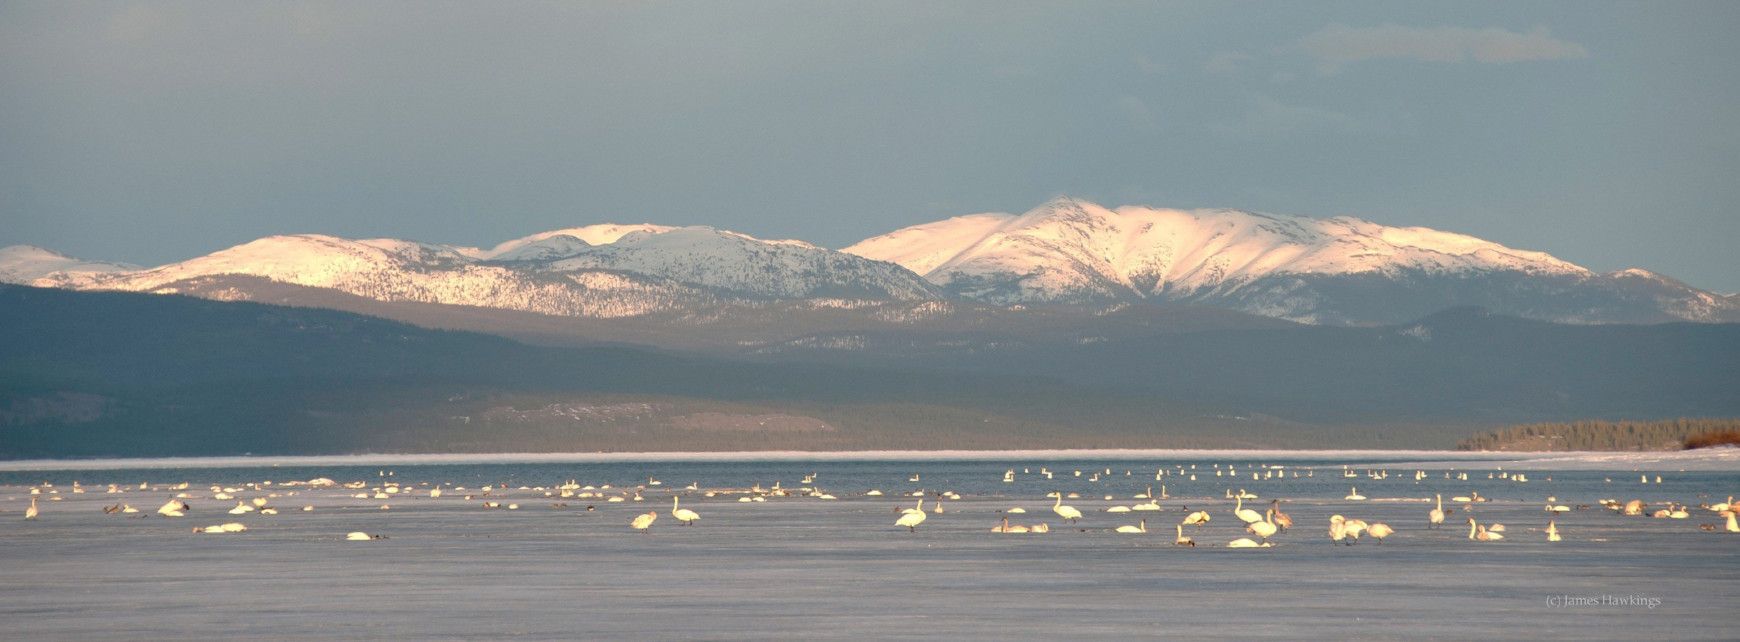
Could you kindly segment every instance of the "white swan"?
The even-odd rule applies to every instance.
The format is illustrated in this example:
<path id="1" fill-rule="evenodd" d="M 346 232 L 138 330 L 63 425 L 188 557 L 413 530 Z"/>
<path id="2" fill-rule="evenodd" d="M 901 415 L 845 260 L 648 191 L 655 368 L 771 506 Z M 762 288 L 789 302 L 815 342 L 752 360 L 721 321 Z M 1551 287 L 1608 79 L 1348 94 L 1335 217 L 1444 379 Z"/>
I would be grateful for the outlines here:
<path id="1" fill-rule="evenodd" d="M 1145 534 L 1147 531 L 1145 523 L 1145 519 L 1139 520 L 1139 526 L 1124 525 L 1120 526 L 1115 529 L 1116 533 L 1137 534 Z"/>
<path id="2" fill-rule="evenodd" d="M 248 531 L 246 526 L 240 523 L 231 522 L 226 524 L 208 526 L 203 528 L 198 528 L 194 529 L 194 533 L 212 534 L 235 533 Z"/>
<path id="3" fill-rule="evenodd" d="M 1260 544 L 1257 542 L 1248 538 L 1240 538 L 1230 542 L 1225 546 L 1228 548 L 1257 548 L 1272 547 L 1273 543 L 1265 542 Z"/>
<path id="4" fill-rule="evenodd" d="M 1066 521 L 1074 522 L 1078 522 L 1082 515 L 1080 511 L 1070 506 L 1061 505 L 1062 495 L 1063 494 L 1059 493 L 1053 508 L 1054 512 Z"/>
<path id="5" fill-rule="evenodd" d="M 1436 494 L 1436 507 L 1428 513 L 1429 528 L 1438 528 L 1442 526 L 1445 518 L 1445 513 L 1442 507 L 1442 498 L 1441 494 Z"/>
<path id="6" fill-rule="evenodd" d="M 33 520 L 37 519 L 39 513 L 39 509 L 36 496 L 32 496 L 31 499 L 30 506 L 25 510 L 24 519 L 29 520 Z"/>
<path id="7" fill-rule="evenodd" d="M 1345 500 L 1356 501 L 1367 500 L 1365 496 L 1358 494 L 1356 487 L 1352 487 L 1348 495 L 1344 497 Z"/>
<path id="8" fill-rule="evenodd" d="M 1342 543 L 1350 545 L 1354 542 L 1348 540 L 1345 518 L 1340 514 L 1331 515 L 1329 529 L 1329 535 L 1333 543 Z"/>
<path id="9" fill-rule="evenodd" d="M 908 527 L 910 532 L 915 532 L 916 526 L 921 524 L 927 519 L 927 515 L 922 507 L 925 500 L 920 499 L 917 508 L 905 511 L 894 525 Z"/>
<path id="10" fill-rule="evenodd" d="M 1383 523 L 1373 523 L 1365 530 L 1381 545 L 1384 539 L 1395 532 L 1393 528 Z"/>
<path id="11" fill-rule="evenodd" d="M 1345 534 L 1356 542 L 1369 527 L 1366 521 L 1359 519 L 1346 519 L 1344 523 Z"/>
<path id="12" fill-rule="evenodd" d="M 1188 514 L 1181 522 L 1181 525 L 1192 525 L 1199 526 L 1206 525 L 1211 519 L 1211 515 L 1206 511 L 1197 511 Z"/>
<path id="13" fill-rule="evenodd" d="M 1479 541 L 1493 541 L 1502 540 L 1505 536 L 1495 532 L 1491 532 L 1484 526 L 1478 525 L 1475 519 L 1471 517 L 1467 519 L 1470 527 L 1468 539 Z"/>
<path id="14" fill-rule="evenodd" d="M 1182 534 L 1182 525 L 1177 525 L 1175 528 L 1177 534 L 1175 538 L 1174 544 L 1180 546 L 1194 547 L 1195 543 L 1193 539 Z"/>
<path id="15" fill-rule="evenodd" d="M 1237 518 L 1248 524 L 1263 521 L 1263 515 L 1253 510 L 1242 508 L 1243 494 L 1242 489 L 1240 494 L 1237 498 L 1237 502 L 1234 513 Z"/>
<path id="16" fill-rule="evenodd" d="M 687 509 L 680 509 L 680 498 L 673 496 L 673 508 L 671 515 L 686 526 L 691 525 L 696 520 L 701 519 L 697 512 Z"/>
<path id="17" fill-rule="evenodd" d="M 158 509 L 158 514 L 168 517 L 185 517 L 185 511 L 190 510 L 190 506 L 186 503 L 177 498 L 172 498 Z"/>
<path id="18" fill-rule="evenodd" d="M 1258 535 L 1263 541 L 1267 541 L 1269 537 L 1274 535 L 1279 529 L 1277 525 L 1272 521 L 1273 513 L 1272 509 L 1265 514 L 1266 519 L 1248 523 L 1246 529 L 1247 531 Z"/>
<path id="19" fill-rule="evenodd" d="M 1561 541 L 1562 537 L 1553 520 L 1550 520 L 1546 532 L 1549 542 L 1556 542 Z"/>
<path id="20" fill-rule="evenodd" d="M 657 519 L 658 515 L 655 511 L 638 515 L 631 521 L 630 526 L 632 529 L 644 532 L 650 532 L 650 526 Z"/>
<path id="21" fill-rule="evenodd" d="M 1735 513 L 1729 512 L 1726 519 L 1725 528 L 1726 532 L 1733 533 L 1740 533 L 1740 522 L 1737 522 Z"/>

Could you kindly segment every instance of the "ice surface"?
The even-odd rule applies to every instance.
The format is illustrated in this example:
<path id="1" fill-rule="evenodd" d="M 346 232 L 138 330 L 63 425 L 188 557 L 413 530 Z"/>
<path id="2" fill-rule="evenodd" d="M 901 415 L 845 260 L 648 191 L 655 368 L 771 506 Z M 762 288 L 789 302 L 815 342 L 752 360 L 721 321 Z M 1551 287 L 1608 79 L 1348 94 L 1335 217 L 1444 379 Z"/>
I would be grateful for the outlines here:
<path id="1" fill-rule="evenodd" d="M 1680 465 L 1633 456 L 1607 460 L 1608 471 L 1519 468 L 1503 459 L 1420 456 L 1470 471 L 1468 482 L 1391 466 L 1385 480 L 1364 473 L 1397 454 L 1286 455 L 1197 451 L 1163 456 L 1002 453 L 869 458 L 673 459 L 668 456 L 535 462 L 460 458 L 152 462 L 153 468 L 36 469 L 0 473 L 0 615 L 9 639 L 261 639 L 1088 638 L 1158 636 L 1299 639 L 1303 637 L 1578 638 L 1731 638 L 1730 613 L 1740 578 L 1733 568 L 1740 535 L 1701 532 L 1697 523 L 1718 521 L 1696 504 L 1722 500 L 1740 484 L 1727 453 L 1715 453 L 1719 470 L 1662 473 L 1663 483 L 1639 484 L 1636 465 Z M 1242 488 L 1257 494 L 1255 509 L 1278 497 L 1297 524 L 1273 549 L 1229 550 L 1218 546 L 1245 535 L 1224 494 Z M 1574 507 L 1608 497 L 1690 503 L 1694 516 L 1686 520 L 1622 517 L 1597 506 L 1557 516 L 1565 541 L 1549 544 L 1542 533 L 1547 496 Z M 1430 496 L 1475 492 L 1492 499 L 1471 509 L 1480 522 L 1508 524 L 1504 542 L 1470 542 L 1461 504 L 1442 531 L 1423 529 Z M 212 500 L 209 488 L 272 479 L 280 515 L 226 515 L 233 501 Z M 1386 543 L 1333 546 L 1323 534 L 1330 513 L 1389 523 L 1399 531 Z M 704 489 L 795 488 L 811 472 L 834 500 L 783 496 L 752 504 L 683 490 L 692 481 Z M 1145 515 L 1104 511 L 1163 483 L 1171 495 L 1149 519 L 1150 535 L 1120 535 L 1109 531 Z M 105 515 L 99 507 L 125 501 L 148 512 L 185 480 L 193 510 L 183 519 Z M 641 485 L 644 502 L 547 498 L 520 485 L 551 488 L 569 479 L 626 494 Z M 912 534 L 892 524 L 918 490 L 960 492 Z M 392 480 L 412 490 L 387 500 L 352 498 L 359 490 L 284 485 L 323 476 L 377 486 Z M 1548 599 L 1564 595 L 1659 599 L 1657 606 L 1559 607 Z M 1204 547 L 1175 548 L 1171 528 L 1187 509 L 1210 511 L 1213 522 L 1187 532 Z M 1002 535 L 989 532 L 1014 505 L 1028 510 L 1013 521 L 1051 523 L 1051 534 Z M 1081 495 L 1065 501 L 1087 514 L 1079 527 L 1065 527 L 1049 510 L 1053 489 Z M 678 527 L 668 514 L 672 492 L 703 517 L 695 527 Z M 47 481 L 40 520 L 21 520 L 29 485 Z M 245 534 L 194 535 L 191 528 L 229 521 L 246 523 Z M 650 535 L 628 531 L 630 516 L 659 511 Z M 487 500 L 520 504 L 520 510 L 484 510 L 478 488 L 497 485 Z M 1525 483 L 1486 477 L 1498 465 L 1531 478 Z M 382 541 L 342 542 L 351 530 L 386 535 Z M 429 499 L 424 484 L 450 484 L 440 499 Z M 1251 480 L 1251 472 L 1286 471 L 1283 479 Z M 1343 501 L 1351 485 L 1371 500 Z M 1194 464 L 1197 482 L 1175 473 Z M 237 499 L 268 493 L 244 488 Z M 75 478 L 87 492 L 70 494 Z"/>

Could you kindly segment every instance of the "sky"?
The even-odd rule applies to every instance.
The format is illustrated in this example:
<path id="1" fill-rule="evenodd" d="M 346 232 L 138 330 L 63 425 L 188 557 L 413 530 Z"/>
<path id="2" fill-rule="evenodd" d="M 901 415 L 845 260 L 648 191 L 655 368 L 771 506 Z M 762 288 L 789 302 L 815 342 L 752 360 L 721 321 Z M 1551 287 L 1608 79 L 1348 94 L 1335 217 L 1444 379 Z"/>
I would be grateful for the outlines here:
<path id="1" fill-rule="evenodd" d="M 0 245 L 32 243 L 84 258 L 158 265 L 275 234 L 314 233 L 485 246 L 533 232 L 603 222 L 705 225 L 838 247 L 906 225 L 982 211 L 1022 212 L 1060 194 L 1113 206 L 1222 207 L 1440 228 L 1552 254 L 1597 270 L 1645 267 L 1718 292 L 1740 292 L 1740 2 L 815 2 L 13 2 L 0 3 Z"/>

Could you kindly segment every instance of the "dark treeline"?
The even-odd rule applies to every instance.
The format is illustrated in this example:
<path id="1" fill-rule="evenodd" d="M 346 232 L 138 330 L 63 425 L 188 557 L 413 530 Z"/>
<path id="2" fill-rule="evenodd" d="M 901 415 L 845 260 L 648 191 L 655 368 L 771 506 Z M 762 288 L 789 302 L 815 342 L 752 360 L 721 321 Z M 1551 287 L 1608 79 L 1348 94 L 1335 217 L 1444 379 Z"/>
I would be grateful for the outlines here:
<path id="1" fill-rule="evenodd" d="M 1514 426 L 1476 435 L 1459 442 L 1458 448 L 1464 450 L 1528 451 L 1632 451 L 1677 450 L 1701 442 L 1693 437 L 1709 434 L 1740 431 L 1740 418 L 1680 418 L 1664 420 L 1640 421 L 1625 420 L 1619 421 L 1588 420 L 1566 423 L 1539 423 Z"/>

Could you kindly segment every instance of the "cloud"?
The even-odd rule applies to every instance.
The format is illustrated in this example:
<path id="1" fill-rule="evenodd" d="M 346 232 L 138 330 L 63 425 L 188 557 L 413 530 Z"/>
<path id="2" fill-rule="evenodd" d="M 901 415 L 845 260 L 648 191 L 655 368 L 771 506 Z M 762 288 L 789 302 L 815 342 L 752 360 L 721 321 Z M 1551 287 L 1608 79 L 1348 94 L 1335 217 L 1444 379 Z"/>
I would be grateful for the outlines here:
<path id="1" fill-rule="evenodd" d="M 1204 65 L 1205 72 L 1219 74 L 1226 74 L 1237 73 L 1244 63 L 1254 60 L 1253 56 L 1239 52 L 1219 52 L 1209 58 Z"/>
<path id="2" fill-rule="evenodd" d="M 1225 135 L 1248 138 L 1261 138 L 1306 132 L 1352 133 L 1377 131 L 1381 129 L 1340 112 L 1308 106 L 1283 103 L 1265 95 L 1256 95 L 1236 121 L 1223 122 L 1210 126 L 1213 130 Z"/>
<path id="3" fill-rule="evenodd" d="M 1529 61 L 1575 59 L 1586 58 L 1590 53 L 1582 45 L 1553 37 L 1545 27 L 1538 27 L 1525 33 L 1493 27 L 1478 29 L 1455 27 L 1411 27 L 1389 24 L 1365 28 L 1334 24 L 1302 38 L 1298 45 L 1318 61 L 1320 71 L 1331 73 L 1346 64 L 1367 60 L 1391 58 L 1438 62 L 1463 62 L 1471 59 L 1477 62 L 1498 64 Z"/>

